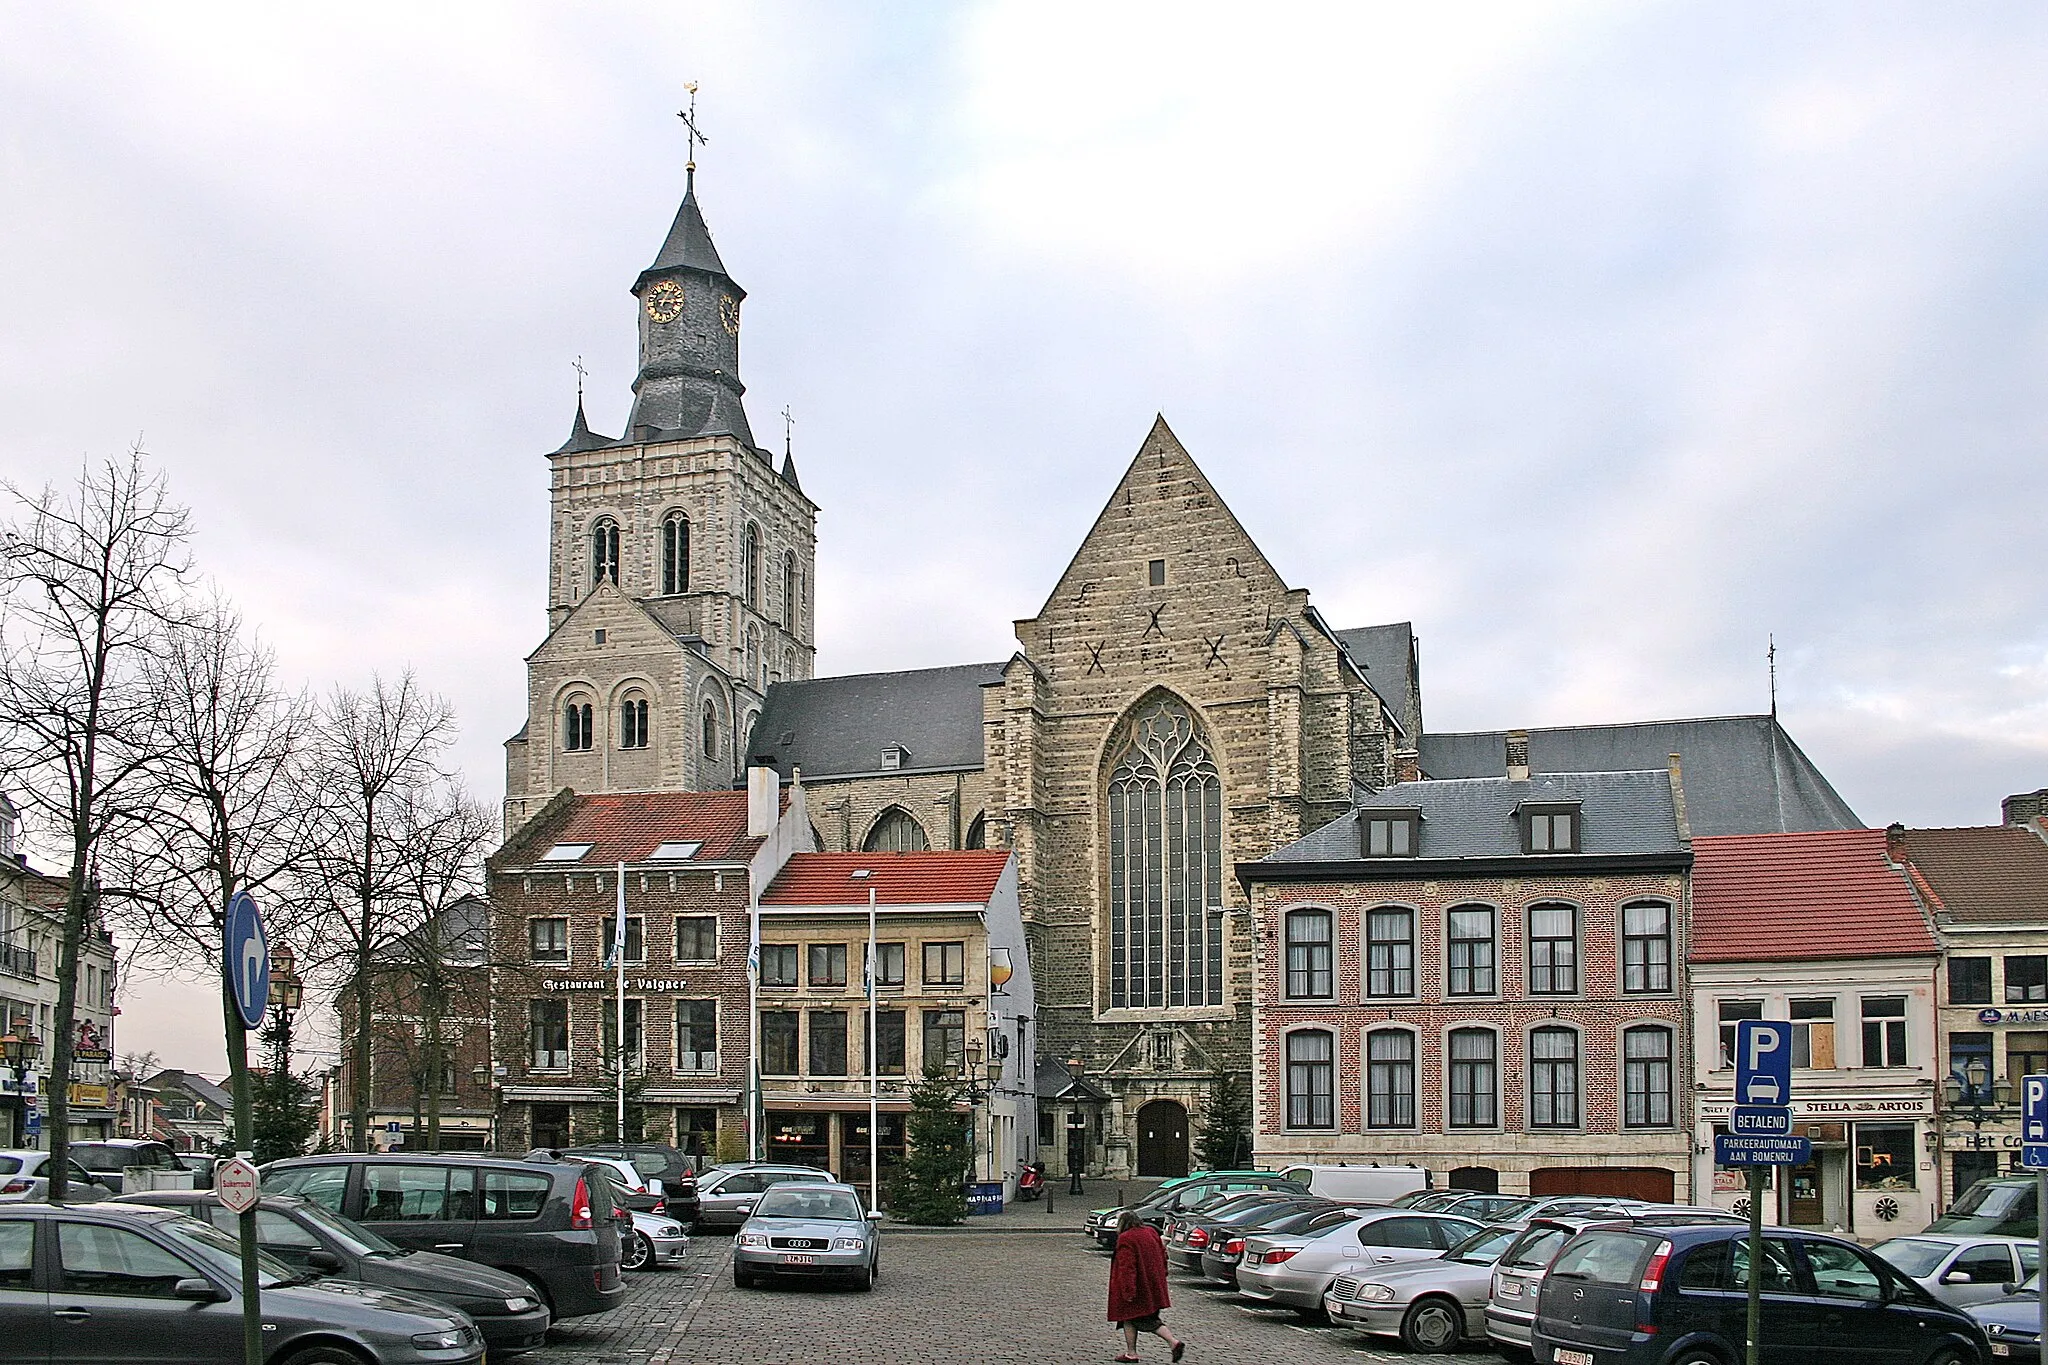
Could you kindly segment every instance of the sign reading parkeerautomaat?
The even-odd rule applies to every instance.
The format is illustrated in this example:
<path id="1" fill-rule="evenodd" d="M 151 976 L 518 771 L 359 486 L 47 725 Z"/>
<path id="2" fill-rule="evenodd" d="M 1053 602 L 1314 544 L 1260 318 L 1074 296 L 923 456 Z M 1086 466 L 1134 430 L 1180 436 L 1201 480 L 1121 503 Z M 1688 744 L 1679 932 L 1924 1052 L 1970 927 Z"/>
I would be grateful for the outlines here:
<path id="1" fill-rule="evenodd" d="M 618 983 L 613 977 L 581 979 L 548 979 L 541 982 L 541 988 L 548 992 L 606 992 L 615 990 Z M 675 978 L 629 977 L 624 982 L 629 991 L 658 993 L 686 991 L 693 988 L 685 980 Z M 711 990 L 714 984 L 707 981 L 700 989 Z"/>

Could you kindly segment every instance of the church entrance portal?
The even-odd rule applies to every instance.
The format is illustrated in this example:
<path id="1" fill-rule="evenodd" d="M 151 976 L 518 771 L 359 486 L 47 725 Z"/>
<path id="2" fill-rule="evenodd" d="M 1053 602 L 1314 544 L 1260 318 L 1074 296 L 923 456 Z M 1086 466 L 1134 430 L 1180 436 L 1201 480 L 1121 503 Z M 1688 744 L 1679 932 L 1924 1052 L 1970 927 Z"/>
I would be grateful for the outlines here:
<path id="1" fill-rule="evenodd" d="M 1140 1177 L 1179 1177 L 1189 1174 L 1189 1127 L 1187 1111 L 1180 1103 L 1156 1099 L 1138 1110 L 1137 1173 Z"/>

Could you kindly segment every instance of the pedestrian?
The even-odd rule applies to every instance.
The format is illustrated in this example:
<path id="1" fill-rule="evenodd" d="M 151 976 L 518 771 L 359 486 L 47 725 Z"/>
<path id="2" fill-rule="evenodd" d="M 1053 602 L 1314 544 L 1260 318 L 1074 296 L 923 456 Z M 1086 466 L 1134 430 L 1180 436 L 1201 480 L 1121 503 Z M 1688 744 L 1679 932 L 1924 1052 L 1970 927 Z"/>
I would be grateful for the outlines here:
<path id="1" fill-rule="evenodd" d="M 1160 1312 L 1170 1306 L 1164 1246 L 1155 1228 L 1130 1209 L 1122 1214 L 1112 1262 L 1108 1295 L 1108 1318 L 1123 1330 L 1125 1352 L 1114 1359 L 1121 1362 L 1137 1362 L 1137 1339 L 1140 1331 L 1154 1333 L 1171 1346 L 1171 1361 L 1180 1362 L 1187 1344 L 1167 1331 L 1161 1321 Z"/>

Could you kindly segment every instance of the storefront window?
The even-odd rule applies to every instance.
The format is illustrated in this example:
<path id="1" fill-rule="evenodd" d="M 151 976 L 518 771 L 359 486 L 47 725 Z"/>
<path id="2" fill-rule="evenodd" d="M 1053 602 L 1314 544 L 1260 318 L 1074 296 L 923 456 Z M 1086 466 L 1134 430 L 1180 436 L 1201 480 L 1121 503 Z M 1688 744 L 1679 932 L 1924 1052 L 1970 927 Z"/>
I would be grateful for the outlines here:
<path id="1" fill-rule="evenodd" d="M 826 1170 L 830 1165 L 830 1142 L 829 1115 L 781 1113 L 770 1111 L 767 1115 L 767 1157 L 772 1162 L 811 1166 Z"/>
<path id="2" fill-rule="evenodd" d="M 2048 1073 L 2048 1033 L 2033 1031 L 2014 1031 L 2006 1034 L 2008 1074 L 2015 1091 L 2019 1090 L 2026 1075 Z"/>
<path id="3" fill-rule="evenodd" d="M 1860 1124 L 1855 1125 L 1855 1152 L 1858 1190 L 1903 1190 L 1915 1188 L 1916 1157 L 1914 1143 L 1914 1126 L 1910 1124 Z"/>

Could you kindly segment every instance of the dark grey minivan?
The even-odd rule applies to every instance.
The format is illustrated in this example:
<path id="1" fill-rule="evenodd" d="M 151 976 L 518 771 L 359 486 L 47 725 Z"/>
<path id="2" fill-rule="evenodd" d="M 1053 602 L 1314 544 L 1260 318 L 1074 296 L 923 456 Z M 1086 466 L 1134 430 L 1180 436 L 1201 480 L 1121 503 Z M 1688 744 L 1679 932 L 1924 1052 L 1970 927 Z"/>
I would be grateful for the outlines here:
<path id="1" fill-rule="evenodd" d="M 623 1207 L 604 1167 L 575 1163 L 548 1164 L 477 1155 L 383 1154 L 354 1153 L 291 1158 L 263 1168 L 262 1190 L 306 1198 L 369 1228 L 401 1246 L 460 1257 L 518 1275 L 537 1290 L 555 1320 L 609 1311 L 624 1301 L 620 1230 L 613 1210 Z"/>

